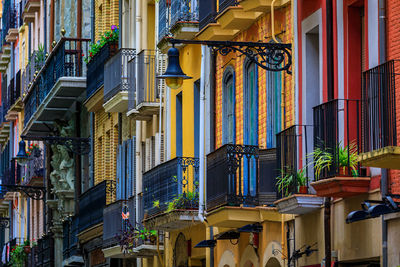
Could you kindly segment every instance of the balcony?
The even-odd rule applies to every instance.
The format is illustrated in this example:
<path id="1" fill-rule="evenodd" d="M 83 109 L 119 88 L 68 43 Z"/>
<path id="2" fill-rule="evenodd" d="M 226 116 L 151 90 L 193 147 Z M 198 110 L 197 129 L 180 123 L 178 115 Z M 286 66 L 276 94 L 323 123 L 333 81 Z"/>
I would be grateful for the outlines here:
<path id="1" fill-rule="evenodd" d="M 359 156 L 360 163 L 364 166 L 391 169 L 400 169 L 400 148 L 397 142 L 397 138 L 396 99 L 396 75 L 400 69 L 399 61 L 392 60 L 364 72 L 363 75 L 362 101 L 361 103 L 362 107 L 362 152 Z"/>
<path id="2" fill-rule="evenodd" d="M 34 22 L 35 18 L 35 13 L 40 11 L 40 0 L 25 0 L 25 5 L 24 10 L 22 14 L 22 18 L 24 23 L 28 24 Z"/>
<path id="3" fill-rule="evenodd" d="M 121 212 L 129 213 L 129 220 L 132 225 L 135 225 L 136 203 L 135 204 L 136 199 L 133 197 L 127 200 L 119 200 L 106 206 L 103 212 L 104 221 L 103 226 L 103 252 L 105 257 L 109 257 L 116 258 L 124 257 L 124 254 L 121 250 L 118 235 L 121 235 L 123 231 L 127 231 L 127 221 L 122 219 Z"/>
<path id="4" fill-rule="evenodd" d="M 260 221 L 261 216 L 272 216 L 271 218 L 276 219 L 278 215 L 273 208 L 266 208 L 262 210 L 270 215 L 263 214 L 258 207 L 265 206 L 263 207 L 271 206 L 277 197 L 275 185 L 276 171 L 276 153 L 275 149 L 263 150 L 261 152 L 257 146 L 227 144 L 207 155 L 207 182 L 206 186 L 208 219 L 211 225 L 222 227 L 238 227 L 255 222 Z"/>
<path id="5" fill-rule="evenodd" d="M 15 78 L 11 79 L 10 84 L 8 88 L 8 96 L 7 94 L 8 102 L 8 111 L 5 117 L 8 121 L 16 121 L 18 117 L 18 113 L 22 111 L 23 106 L 22 108 L 21 93 L 21 73 L 22 72 L 18 71 L 15 77 Z"/>
<path id="6" fill-rule="evenodd" d="M 271 5 L 273 0 L 243 0 L 240 2 L 240 6 L 246 11 L 266 12 L 270 12 L 271 8 Z M 281 7 L 290 3 L 290 0 L 277 0 L 274 5 L 276 7 Z"/>
<path id="7" fill-rule="evenodd" d="M 24 93 L 28 92 L 28 91 L 31 86 L 33 81 L 43 66 L 45 62 L 45 56 L 44 51 L 32 51 L 34 52 L 30 55 L 28 63 L 26 64 L 25 68 L 22 73 L 22 90 Z"/>
<path id="8" fill-rule="evenodd" d="M 100 228 L 103 221 L 103 211 L 107 203 L 112 202 L 115 198 L 115 181 L 107 180 L 102 182 L 91 188 L 82 194 L 79 198 L 79 225 L 78 227 L 79 239 L 83 242 L 89 237 L 95 234 L 101 234 Z"/>
<path id="9" fill-rule="evenodd" d="M 135 49 L 124 49 L 119 50 L 117 54 L 107 61 L 104 68 L 104 106 L 105 112 L 126 112 L 128 109 L 128 90 L 133 87 L 132 83 L 133 79 L 129 79 L 129 74 L 128 63 L 134 59 L 135 53 Z"/>
<path id="10" fill-rule="evenodd" d="M 178 157 L 159 165 L 143 174 L 143 196 L 145 217 L 144 222 L 147 228 L 168 231 L 184 228 L 193 224 L 193 220 L 197 221 L 196 213 L 198 209 L 198 202 L 199 160 L 196 158 Z"/>
<path id="11" fill-rule="evenodd" d="M 142 50 L 130 63 L 130 68 L 131 77 L 135 77 L 135 68 L 137 68 L 137 78 L 136 87 L 131 87 L 129 93 L 129 104 L 128 108 L 129 110 L 127 114 L 137 120 L 151 120 L 153 115 L 159 114 L 160 101 L 159 96 L 160 89 L 161 91 L 165 82 L 155 77 L 162 74 L 162 67 L 166 59 L 166 55 L 160 54 L 152 50 Z M 129 80 L 135 80 L 134 78 Z"/>
<path id="12" fill-rule="evenodd" d="M 72 217 L 64 222 L 63 225 L 63 266 L 71 266 L 80 265 L 84 263 L 83 258 L 80 254 L 80 250 L 78 248 L 78 228 L 79 224 L 78 217 Z"/>
<path id="13" fill-rule="evenodd" d="M 17 40 L 18 36 L 17 14 L 17 10 L 11 0 L 6 0 L 3 2 L 2 21 L 2 31 L 5 37 L 5 39 L 3 39 L 3 43 L 6 42 L 14 42 Z"/>
<path id="14" fill-rule="evenodd" d="M 314 141 L 313 162 L 315 181 L 310 184 L 315 190 L 317 195 L 323 197 L 338 197 L 343 198 L 369 192 L 370 177 L 365 177 L 365 169 L 360 168 L 358 161 L 358 156 L 360 149 L 360 129 L 359 125 L 361 109 L 360 100 L 342 100 L 336 99 L 324 103 L 313 108 L 314 124 L 314 130 L 313 137 Z"/>
<path id="15" fill-rule="evenodd" d="M 323 203 L 323 198 L 316 196 L 309 184 L 312 176 L 312 169 L 308 167 L 309 165 L 307 154 L 312 151 L 312 139 L 313 127 L 306 125 L 295 125 L 277 134 L 277 165 L 279 172 L 277 176 L 281 179 L 276 181 L 283 181 L 282 186 L 278 186 L 283 197 L 274 203 L 280 213 L 287 214 L 306 214 L 320 208 Z M 297 166 L 306 166 L 302 168 Z"/>
<path id="16" fill-rule="evenodd" d="M 26 168 L 25 178 L 23 182 L 24 185 L 35 186 L 43 186 L 43 178 L 45 174 L 44 163 L 45 165 L 44 156 L 44 151 L 42 148 L 38 148 L 33 150 L 30 156 L 30 161 L 28 161 Z"/>
<path id="17" fill-rule="evenodd" d="M 45 235 L 37 241 L 37 246 L 32 250 L 31 255 L 34 255 L 33 260 L 35 264 L 31 266 L 54 266 L 54 239 L 49 235 Z"/>
<path id="18" fill-rule="evenodd" d="M 100 50 L 90 61 L 87 65 L 87 92 L 86 96 L 88 100 L 97 90 L 103 86 L 104 82 L 104 66 L 108 60 L 116 54 L 118 49 L 118 43 L 114 43 L 112 44 L 108 43 L 103 46 Z"/>
<path id="19" fill-rule="evenodd" d="M 85 54 L 88 48 L 88 40 L 84 39 L 62 38 L 54 48 L 52 52 L 47 58 L 44 65 L 34 79 L 29 87 L 25 97 L 23 100 L 25 107 L 24 128 L 21 135 L 48 135 L 53 124 L 54 120 L 66 120 L 71 116 L 74 103 L 86 99 L 86 66 L 83 62 L 81 54 Z"/>
<path id="20" fill-rule="evenodd" d="M 21 183 L 21 169 L 20 165 L 18 165 L 15 159 L 12 159 L 7 165 L 2 173 L 1 184 L 5 185 L 9 185 L 12 186 L 17 185 Z M 15 196 L 14 192 L 19 192 L 6 187 L 5 187 L 1 190 L 5 193 L 4 198 L 6 200 L 13 200 Z"/>

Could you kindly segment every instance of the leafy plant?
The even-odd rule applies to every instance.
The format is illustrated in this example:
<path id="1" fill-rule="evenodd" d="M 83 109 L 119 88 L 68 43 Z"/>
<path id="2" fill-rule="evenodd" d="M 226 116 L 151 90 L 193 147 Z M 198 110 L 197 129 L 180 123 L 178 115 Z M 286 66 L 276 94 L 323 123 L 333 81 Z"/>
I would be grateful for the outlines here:
<path id="1" fill-rule="evenodd" d="M 307 178 L 305 174 L 305 170 L 303 167 L 302 169 L 298 170 L 296 174 L 296 175 L 298 186 L 307 186 Z M 307 167 L 306 165 L 305 169 L 306 167 Z"/>
<path id="2" fill-rule="evenodd" d="M 282 192 L 282 193 L 285 197 L 290 195 L 289 189 L 296 184 L 298 187 L 301 186 L 307 186 L 307 177 L 305 173 L 306 173 L 304 168 L 308 167 L 306 165 L 305 167 L 300 169 L 296 171 L 291 169 L 290 167 L 286 167 L 280 171 L 281 175 L 275 179 L 278 181 L 276 183 L 278 190 Z"/>
<path id="3" fill-rule="evenodd" d="M 139 244 L 139 240 L 154 242 L 157 240 L 158 232 L 155 230 L 151 230 L 144 227 L 143 228 L 139 228 L 132 225 L 128 219 L 127 222 L 127 227 L 125 231 L 123 231 L 120 235 L 116 235 L 119 240 L 120 245 L 121 249 L 124 253 L 129 253 Z"/>
<path id="4" fill-rule="evenodd" d="M 343 174 L 345 171 L 345 167 L 349 167 L 351 171 L 353 176 L 358 176 L 357 166 L 358 162 L 358 159 L 357 146 L 355 142 L 351 142 L 348 146 L 342 147 L 344 146 L 339 145 L 337 151 L 338 151 L 339 165 L 340 168 L 343 168 Z"/>
<path id="5" fill-rule="evenodd" d="M 38 69 L 40 69 L 45 60 L 45 56 L 44 47 L 41 43 L 38 47 L 38 49 L 35 56 L 35 64 Z"/>
<path id="6" fill-rule="evenodd" d="M 315 175 L 317 179 L 319 179 L 322 171 L 326 169 L 329 171 L 331 166 L 333 162 L 333 155 L 329 152 L 318 147 L 308 155 L 306 156 L 311 159 L 309 163 L 314 165 Z"/>
<path id="7" fill-rule="evenodd" d="M 27 254 L 26 254 L 24 249 L 25 243 L 24 244 L 20 244 L 15 246 L 11 249 L 10 256 L 10 260 L 11 266 L 19 267 L 23 267 L 27 258 Z M 29 244 L 28 245 L 29 247 Z"/>
<path id="8" fill-rule="evenodd" d="M 174 210 L 179 209 L 187 209 L 196 208 L 198 207 L 199 197 L 198 193 L 196 192 L 195 192 L 188 191 L 181 194 L 170 202 L 167 202 L 167 208 L 165 212 L 168 213 Z"/>
<path id="9" fill-rule="evenodd" d="M 154 200 L 153 203 L 153 207 L 156 208 L 160 208 L 160 201 L 158 200 Z"/>
<path id="10" fill-rule="evenodd" d="M 90 46 L 87 57 L 84 58 L 85 63 L 89 63 L 93 58 L 101 49 L 103 47 L 107 44 L 109 43 L 113 43 L 118 42 L 119 38 L 119 29 L 116 25 L 112 25 L 110 30 L 106 31 L 100 39 L 100 40 L 95 43 L 92 43 L 88 46 Z"/>

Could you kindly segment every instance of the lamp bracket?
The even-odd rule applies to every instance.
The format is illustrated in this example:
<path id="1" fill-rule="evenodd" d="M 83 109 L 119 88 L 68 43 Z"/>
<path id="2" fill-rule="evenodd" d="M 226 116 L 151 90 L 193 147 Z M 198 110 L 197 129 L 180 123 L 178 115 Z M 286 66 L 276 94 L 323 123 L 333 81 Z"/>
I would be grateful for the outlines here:
<path id="1" fill-rule="evenodd" d="M 276 72 L 285 71 L 289 74 L 291 74 L 290 68 L 292 63 L 291 44 L 274 43 L 252 42 L 217 41 L 193 40 L 170 39 L 168 40 L 172 45 L 179 44 L 199 44 L 206 45 L 212 48 L 213 52 L 225 56 L 232 52 L 237 52 L 240 54 L 244 55 L 257 65 L 266 70 Z"/>
<path id="2" fill-rule="evenodd" d="M 15 192 L 22 192 L 27 196 L 35 200 L 44 200 L 45 196 L 46 190 L 44 187 L 32 186 L 17 185 L 13 185 L 1 184 L 0 186 L 6 188 L 10 191 Z"/>
<path id="3" fill-rule="evenodd" d="M 90 153 L 90 149 L 91 147 L 90 142 L 90 138 L 72 137 L 47 136 L 21 136 L 21 139 L 26 140 L 38 141 L 42 141 L 46 144 L 51 145 L 62 145 L 66 147 L 69 151 L 75 154 L 82 155 L 86 155 Z"/>
<path id="4" fill-rule="evenodd" d="M 9 228 L 10 224 L 10 218 L 6 217 L 0 217 L 0 228 Z"/>

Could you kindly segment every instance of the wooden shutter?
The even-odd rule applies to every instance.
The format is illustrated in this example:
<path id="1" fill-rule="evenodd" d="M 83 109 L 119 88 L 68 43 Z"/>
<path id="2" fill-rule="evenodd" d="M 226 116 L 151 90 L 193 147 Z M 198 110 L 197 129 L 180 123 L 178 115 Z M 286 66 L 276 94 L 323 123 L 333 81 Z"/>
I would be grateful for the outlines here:
<path id="1" fill-rule="evenodd" d="M 117 152 L 117 166 L 116 185 L 116 199 L 118 200 L 122 199 L 122 163 L 121 165 L 122 157 L 122 145 L 118 145 Z"/>

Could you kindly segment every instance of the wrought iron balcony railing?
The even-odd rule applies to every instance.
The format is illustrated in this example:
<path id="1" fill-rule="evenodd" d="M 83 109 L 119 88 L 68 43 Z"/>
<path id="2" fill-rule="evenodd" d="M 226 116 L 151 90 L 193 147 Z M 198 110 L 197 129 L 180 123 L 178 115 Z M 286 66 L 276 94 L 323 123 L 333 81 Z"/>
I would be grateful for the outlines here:
<path id="1" fill-rule="evenodd" d="M 36 256 L 35 259 L 36 266 L 54 266 L 54 240 L 51 235 L 45 235 L 37 241 L 37 245 L 35 249 Z"/>
<path id="2" fill-rule="evenodd" d="M 44 51 L 32 51 L 34 52 L 30 55 L 29 60 L 22 73 L 23 92 L 27 92 L 29 88 L 30 84 L 34 79 L 35 78 L 35 74 L 38 74 L 45 62 L 45 56 Z"/>
<path id="3" fill-rule="evenodd" d="M 171 0 L 171 21 L 170 23 L 171 27 L 180 22 L 191 23 L 198 23 L 199 15 L 199 1 L 197 0 Z"/>
<path id="4" fill-rule="evenodd" d="M 17 163 L 15 159 L 12 159 L 10 162 L 9 168 L 6 168 L 3 172 L 2 180 L 2 184 L 7 185 L 16 185 L 20 183 L 21 181 L 21 166 L 18 164 Z"/>
<path id="5" fill-rule="evenodd" d="M 158 40 L 160 40 L 167 36 L 169 31 L 169 22 L 170 14 L 171 0 L 159 0 L 158 7 L 159 5 L 159 13 L 158 20 L 159 18 L 158 29 Z"/>
<path id="6" fill-rule="evenodd" d="M 104 84 L 104 66 L 107 61 L 110 57 L 114 56 L 117 51 L 118 43 L 108 43 L 103 46 L 100 50 L 90 61 L 87 65 L 87 98 L 90 98 L 93 94 L 95 92 Z"/>
<path id="7" fill-rule="evenodd" d="M 217 4 L 216 0 L 201 0 L 199 4 L 199 29 L 200 31 L 204 28 L 210 23 L 211 23 L 215 22 L 215 18 L 217 14 L 217 7 L 216 9 Z"/>
<path id="8" fill-rule="evenodd" d="M 52 52 L 46 60 L 44 65 L 39 72 L 31 85 L 28 89 L 27 95 L 24 100 L 25 106 L 25 115 L 24 119 L 25 121 L 25 126 L 37 109 L 51 91 L 58 80 L 62 77 L 84 77 L 86 74 L 86 66 L 83 62 L 83 54 L 88 50 L 88 39 L 62 38 L 54 48 Z"/>
<path id="9" fill-rule="evenodd" d="M 137 105 L 138 105 L 144 102 L 155 102 L 159 95 L 157 85 L 158 79 L 154 79 L 158 74 L 156 70 L 156 60 L 155 51 L 149 50 L 143 50 L 137 55 L 136 60 L 138 70 L 137 83 L 137 89 L 136 93 L 137 99 Z"/>
<path id="10" fill-rule="evenodd" d="M 64 220 L 63 229 L 63 259 L 65 260 L 73 256 L 77 256 L 78 254 L 78 230 L 79 222 L 78 217 L 71 217 L 71 218 L 65 221 Z"/>
<path id="11" fill-rule="evenodd" d="M 143 191 L 144 211 L 149 216 L 153 216 L 164 212 L 169 209 L 178 210 L 188 210 L 198 208 L 198 192 L 199 170 L 199 160 L 196 158 L 178 157 L 161 164 L 143 174 Z"/>
<path id="12" fill-rule="evenodd" d="M 362 152 L 367 152 L 379 149 L 384 147 L 397 145 L 396 94 L 396 74 L 400 73 L 400 67 L 399 60 L 392 60 L 364 72 L 363 77 L 362 100 L 361 104 L 362 108 Z"/>
<path id="13" fill-rule="evenodd" d="M 310 159 L 307 155 L 313 151 L 312 142 L 313 126 L 309 125 L 294 125 L 278 133 L 276 137 L 277 151 L 277 162 L 278 176 L 283 175 L 292 175 L 294 178 L 292 182 L 288 187 L 288 192 L 280 192 L 282 197 L 287 193 L 290 194 L 298 193 L 298 188 L 300 185 L 297 178 L 297 175 L 299 171 L 306 177 L 305 185 L 308 189 L 309 182 L 311 182 L 310 177 L 313 177 L 313 171 L 311 167 L 309 167 Z"/>
<path id="14" fill-rule="evenodd" d="M 35 178 L 43 178 L 44 176 L 45 169 L 44 168 L 44 153 L 43 149 L 39 148 L 40 149 L 34 149 L 26 166 L 26 173 L 25 177 L 24 184 L 28 184 Z"/>
<path id="15" fill-rule="evenodd" d="M 361 109 L 360 100 L 336 99 L 319 105 L 313 108 L 313 114 L 314 130 L 313 137 L 314 141 L 313 162 L 314 169 L 318 172 L 318 168 L 326 165 L 318 165 L 318 160 L 322 160 L 325 158 L 330 158 L 330 166 L 322 168 L 320 173 L 315 176 L 316 180 L 340 175 L 351 176 L 358 176 L 360 169 L 357 160 L 357 156 L 360 150 L 360 127 Z"/>
<path id="16" fill-rule="evenodd" d="M 211 210 L 221 206 L 235 206 L 246 205 L 255 206 L 259 204 L 259 146 L 239 145 L 228 144 L 221 147 L 215 151 L 207 155 L 207 210 Z"/>
<path id="17" fill-rule="evenodd" d="M 111 247 L 119 244 L 119 240 L 118 236 L 128 229 L 128 225 L 127 221 L 128 219 L 132 226 L 136 224 L 135 220 L 136 208 L 135 198 L 133 196 L 127 200 L 119 200 L 105 207 L 103 214 L 104 219 L 103 226 L 103 242 L 102 244 L 103 248 Z M 129 217 L 126 221 L 122 217 L 122 213 L 123 211 L 126 215 L 129 211 Z"/>
<path id="18" fill-rule="evenodd" d="M 131 85 L 132 80 L 127 77 L 129 77 L 128 64 L 135 56 L 135 49 L 127 49 L 123 48 L 118 51 L 118 53 L 108 60 L 104 67 L 104 102 L 108 101 L 122 90 L 128 92 L 128 89 L 133 86 Z"/>
<path id="19" fill-rule="evenodd" d="M 79 198 L 79 225 L 78 229 L 79 233 L 83 232 L 85 230 L 102 222 L 103 220 L 103 210 L 107 203 L 107 201 L 111 201 L 115 199 L 115 181 L 107 180 L 102 182 L 91 188 L 82 194 Z"/>
<path id="20" fill-rule="evenodd" d="M 231 6 L 235 6 L 238 5 L 238 0 L 223 0 L 219 1 L 219 13 L 221 13 L 227 9 L 227 8 Z"/>

